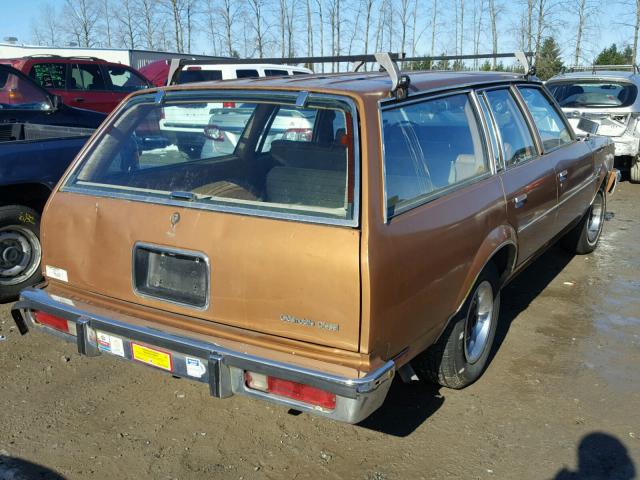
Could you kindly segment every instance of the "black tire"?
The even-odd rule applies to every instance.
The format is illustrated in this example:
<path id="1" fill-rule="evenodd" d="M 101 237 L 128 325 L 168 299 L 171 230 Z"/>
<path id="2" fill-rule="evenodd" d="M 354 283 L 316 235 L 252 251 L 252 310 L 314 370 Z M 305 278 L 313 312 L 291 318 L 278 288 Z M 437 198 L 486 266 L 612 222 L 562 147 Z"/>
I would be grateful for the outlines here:
<path id="1" fill-rule="evenodd" d="M 455 389 L 461 389 L 476 381 L 482 374 L 487 366 L 494 339 L 499 317 L 500 305 L 500 293 L 499 276 L 494 263 L 489 263 L 481 273 L 459 313 L 453 318 L 438 341 L 424 352 L 414 359 L 412 363 L 415 371 L 421 379 L 447 387 Z M 485 339 L 480 350 L 473 352 L 473 347 L 469 348 L 469 328 L 474 322 L 474 317 L 478 322 L 479 316 L 475 315 L 480 289 L 488 295 L 487 286 L 490 286 L 492 302 Z"/>
<path id="2" fill-rule="evenodd" d="M 40 214 L 31 208 L 17 205 L 0 207 L 0 303 L 15 300 L 21 290 L 36 283 L 41 280 L 41 250 L 39 234 L 40 226 Z"/>
<path id="3" fill-rule="evenodd" d="M 599 190 L 588 209 L 578 224 L 563 237 L 561 244 L 565 250 L 571 253 L 582 255 L 591 253 L 597 248 L 603 228 L 606 210 L 606 196 L 603 190 Z"/>
<path id="4" fill-rule="evenodd" d="M 630 181 L 633 183 L 640 183 L 640 157 L 636 157 L 631 160 L 630 174 Z"/>

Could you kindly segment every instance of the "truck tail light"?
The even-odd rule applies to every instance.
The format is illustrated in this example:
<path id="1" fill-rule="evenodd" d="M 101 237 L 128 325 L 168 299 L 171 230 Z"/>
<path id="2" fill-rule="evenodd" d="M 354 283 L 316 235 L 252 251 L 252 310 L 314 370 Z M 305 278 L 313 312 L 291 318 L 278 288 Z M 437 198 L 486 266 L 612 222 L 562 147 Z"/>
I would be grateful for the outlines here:
<path id="1" fill-rule="evenodd" d="M 63 318 L 41 311 L 34 311 L 33 314 L 34 320 L 38 323 L 62 332 L 74 335 L 76 334 L 75 323 L 67 320 Z"/>
<path id="2" fill-rule="evenodd" d="M 234 102 L 223 102 L 223 108 L 234 108 L 236 107 L 236 103 Z"/>
<path id="3" fill-rule="evenodd" d="M 216 125 L 208 125 L 204 128 L 204 132 L 205 137 L 214 141 L 221 142 L 225 140 L 224 134 L 220 127 Z"/>
<path id="4" fill-rule="evenodd" d="M 279 396 L 288 398 L 312 405 L 331 410 L 335 409 L 336 403 L 336 394 L 315 387 L 258 373 L 245 371 L 245 382 L 246 386 L 252 389 Z"/>

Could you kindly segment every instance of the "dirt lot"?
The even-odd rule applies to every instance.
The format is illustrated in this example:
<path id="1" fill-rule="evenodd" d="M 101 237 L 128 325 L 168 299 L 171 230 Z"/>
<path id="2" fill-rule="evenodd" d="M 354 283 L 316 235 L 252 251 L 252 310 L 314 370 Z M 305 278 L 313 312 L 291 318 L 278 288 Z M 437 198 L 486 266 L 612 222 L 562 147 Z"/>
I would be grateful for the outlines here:
<path id="1" fill-rule="evenodd" d="M 361 425 L 351 426 L 305 415 L 291 415 L 286 409 L 237 397 L 226 400 L 212 399 L 205 387 L 107 357 L 89 359 L 78 356 L 72 346 L 38 333 L 20 337 L 10 318 L 8 306 L 0 307 L 0 368 L 0 479 L 20 480 L 35 478 L 60 479 L 151 478 L 311 479 L 324 478 L 394 479 L 445 478 L 486 479 L 628 479 L 640 477 L 640 242 L 640 186 L 623 183 L 607 208 L 614 216 L 606 224 L 601 247 L 591 256 L 572 258 L 553 247 L 503 292 L 503 312 L 495 356 L 483 379 L 463 392 L 412 384 L 395 383 L 383 408 Z"/>

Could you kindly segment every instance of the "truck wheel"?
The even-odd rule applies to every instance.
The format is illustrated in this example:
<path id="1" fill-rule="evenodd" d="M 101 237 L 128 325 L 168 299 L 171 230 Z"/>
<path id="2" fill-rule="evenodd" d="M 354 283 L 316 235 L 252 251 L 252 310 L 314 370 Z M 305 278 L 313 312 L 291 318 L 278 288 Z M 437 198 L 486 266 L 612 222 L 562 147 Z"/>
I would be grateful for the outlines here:
<path id="1" fill-rule="evenodd" d="M 581 255 L 593 252 L 597 247 L 602 232 L 606 208 L 606 196 L 601 189 L 596 195 L 589 208 L 580 221 L 574 228 L 565 235 L 561 242 L 562 246 L 569 252 Z"/>
<path id="2" fill-rule="evenodd" d="M 640 183 L 640 158 L 637 157 L 633 159 L 633 162 L 630 169 L 630 181 L 633 183 Z"/>
<path id="3" fill-rule="evenodd" d="M 478 379 L 485 370 L 493 342 L 499 317 L 500 303 L 499 276 L 495 264 L 489 263 L 478 278 L 458 315 L 453 318 L 438 341 L 413 361 L 413 367 L 420 378 L 449 388 L 458 389 L 464 388 Z"/>
<path id="4" fill-rule="evenodd" d="M 40 265 L 41 261 L 41 249 L 39 237 L 40 215 L 35 210 L 23 206 L 13 205 L 11 206 L 0 207 L 0 303 L 9 301 L 16 298 L 20 290 L 36 283 L 41 279 Z"/>

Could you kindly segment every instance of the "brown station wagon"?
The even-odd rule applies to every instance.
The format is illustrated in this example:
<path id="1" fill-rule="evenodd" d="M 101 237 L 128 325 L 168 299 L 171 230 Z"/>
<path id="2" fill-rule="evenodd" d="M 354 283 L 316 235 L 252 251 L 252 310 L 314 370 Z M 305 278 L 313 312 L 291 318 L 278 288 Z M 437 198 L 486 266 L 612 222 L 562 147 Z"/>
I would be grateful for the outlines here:
<path id="1" fill-rule="evenodd" d="M 539 81 L 520 74 L 428 72 L 398 78 L 397 72 L 256 79 L 186 85 L 136 93 L 117 109 L 86 145 L 49 200 L 42 219 L 43 268 L 46 284 L 25 290 L 12 312 L 21 332 L 43 330 L 76 342 L 80 353 L 91 356 L 110 354 L 209 385 L 212 396 L 245 395 L 348 422 L 359 422 L 382 405 L 396 372 L 459 389 L 477 380 L 486 367 L 498 320 L 501 288 L 557 238 L 576 254 L 595 250 L 603 227 L 607 195 L 616 186 L 611 140 L 592 136 L 578 141 L 560 109 Z M 184 150 L 163 121 L 173 109 L 187 116 L 190 108 L 200 111 L 208 103 L 212 119 L 203 131 L 205 145 Z"/>

